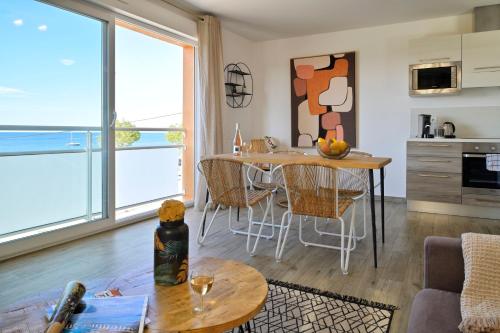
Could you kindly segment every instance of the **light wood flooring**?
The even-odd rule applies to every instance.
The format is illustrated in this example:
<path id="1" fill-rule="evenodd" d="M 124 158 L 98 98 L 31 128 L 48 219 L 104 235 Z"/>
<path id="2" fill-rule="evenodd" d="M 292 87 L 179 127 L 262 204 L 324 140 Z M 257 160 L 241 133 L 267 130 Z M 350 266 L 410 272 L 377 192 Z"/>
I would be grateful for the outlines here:
<path id="1" fill-rule="evenodd" d="M 191 235 L 190 256 L 213 256 L 243 261 L 261 271 L 265 277 L 291 282 L 375 301 L 396 305 L 401 308 L 396 312 L 391 331 L 396 333 L 405 332 L 412 299 L 422 285 L 423 265 L 423 241 L 426 236 L 435 235 L 458 237 L 464 232 L 500 234 L 500 221 L 442 215 L 407 212 L 405 203 L 386 202 L 386 243 L 381 244 L 379 212 L 377 210 L 379 247 L 379 269 L 373 267 L 371 235 L 369 224 L 367 238 L 358 243 L 358 248 L 351 254 L 349 275 L 345 276 L 341 273 L 338 251 L 323 248 L 305 247 L 298 242 L 298 222 L 291 229 L 282 262 L 277 264 L 274 259 L 275 240 L 261 240 L 256 256 L 250 257 L 244 249 L 245 237 L 232 235 L 227 229 L 227 210 L 221 215 L 203 247 L 198 248 L 194 240 L 201 214 L 193 209 L 187 211 L 186 220 L 190 227 Z M 46 290 L 64 286 L 67 281 L 77 279 L 84 281 L 117 276 L 153 264 L 153 233 L 158 220 L 149 220 L 6 261 L 0 263 L 0 310 L 30 295 Z M 327 236 L 318 237 L 314 232 L 311 224 L 306 224 L 304 238 L 328 241 Z M 280 218 L 283 210 L 277 208 L 276 216 Z M 359 233 L 361 225 L 359 215 L 357 227 Z M 331 223 L 327 226 L 331 229 L 335 226 Z M 242 222 L 246 219 L 242 211 Z"/>

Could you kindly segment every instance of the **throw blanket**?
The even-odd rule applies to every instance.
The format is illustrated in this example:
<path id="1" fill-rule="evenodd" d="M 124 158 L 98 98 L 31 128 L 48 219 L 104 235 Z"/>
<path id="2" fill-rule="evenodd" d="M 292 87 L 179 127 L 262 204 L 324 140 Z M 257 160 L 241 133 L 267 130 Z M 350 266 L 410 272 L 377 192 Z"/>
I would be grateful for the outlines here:
<path id="1" fill-rule="evenodd" d="M 463 289 L 461 296 L 461 307 L 462 321 L 459 327 L 460 331 L 466 333 L 478 333 L 482 332 L 495 333 L 500 333 L 500 236 L 496 235 L 489 235 L 470 233 L 466 233 L 462 235 L 462 243 L 465 273 L 465 279 Z"/>

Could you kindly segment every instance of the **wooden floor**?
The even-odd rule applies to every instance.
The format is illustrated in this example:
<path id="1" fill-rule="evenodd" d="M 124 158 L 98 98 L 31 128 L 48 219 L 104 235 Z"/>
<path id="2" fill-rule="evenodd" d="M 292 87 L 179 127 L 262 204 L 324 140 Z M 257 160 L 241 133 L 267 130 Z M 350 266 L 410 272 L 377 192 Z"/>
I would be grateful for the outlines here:
<path id="1" fill-rule="evenodd" d="M 255 257 L 249 257 L 244 249 L 244 238 L 229 233 L 227 229 L 227 211 L 218 219 L 204 246 L 198 249 L 194 240 L 201 213 L 192 209 L 188 210 L 186 219 L 191 229 L 190 256 L 206 255 L 241 260 L 258 269 L 267 277 L 399 306 L 390 332 L 405 332 L 412 299 L 422 285 L 423 241 L 426 236 L 435 235 L 458 237 L 464 232 L 474 232 L 500 234 L 500 221 L 408 212 L 404 203 L 386 202 L 386 244 L 379 243 L 379 269 L 373 267 L 371 232 L 358 246 L 351 256 L 349 275 L 345 276 L 341 274 L 339 261 L 340 257 L 337 251 L 321 248 L 305 247 L 298 242 L 298 222 L 292 228 L 282 262 L 277 264 L 274 259 L 275 240 L 262 240 Z M 133 270 L 152 265 L 153 233 L 158 221 L 151 220 L 58 246 L 0 263 L 0 310 L 23 298 L 41 291 L 64 286 L 67 281 L 74 279 L 85 281 L 98 278 L 113 277 Z M 308 224 L 304 238 L 328 240 L 327 236 L 318 237 Z M 277 210 L 276 216 L 281 216 L 282 210 Z M 362 225 L 358 223 L 358 233 Z M 335 227 L 331 222 L 329 228 Z"/>

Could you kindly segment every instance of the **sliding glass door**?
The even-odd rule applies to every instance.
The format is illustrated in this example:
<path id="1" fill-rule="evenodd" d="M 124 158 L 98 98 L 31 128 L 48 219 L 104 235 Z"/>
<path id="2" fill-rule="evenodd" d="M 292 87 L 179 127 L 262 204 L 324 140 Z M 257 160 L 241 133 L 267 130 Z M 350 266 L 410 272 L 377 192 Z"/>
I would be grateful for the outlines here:
<path id="1" fill-rule="evenodd" d="M 0 1 L 0 4 L 0 104 L 0 236 L 62 223 L 77 223 L 107 218 L 107 149 L 108 145 L 106 60 L 107 44 L 107 22 L 85 15 L 33 0 Z"/>
<path id="2" fill-rule="evenodd" d="M 159 201 L 169 197 L 178 197 L 185 201 L 193 200 L 194 182 L 194 92 L 195 49 L 192 43 L 156 27 L 121 16 L 87 1 L 69 0 L 26 0 L 0 1 L 0 147 L 0 259 L 38 248 L 114 227 L 116 221 L 130 221 L 155 211 Z"/>

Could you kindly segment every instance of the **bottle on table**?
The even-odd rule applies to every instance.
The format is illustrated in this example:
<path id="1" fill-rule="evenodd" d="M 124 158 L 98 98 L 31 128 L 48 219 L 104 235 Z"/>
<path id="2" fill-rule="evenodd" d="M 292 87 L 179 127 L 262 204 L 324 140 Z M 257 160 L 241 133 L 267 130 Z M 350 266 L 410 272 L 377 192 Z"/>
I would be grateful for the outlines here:
<path id="1" fill-rule="evenodd" d="M 239 123 L 236 123 L 236 128 L 235 135 L 233 141 L 233 154 L 236 155 L 240 155 L 241 153 L 242 144 L 242 140 L 240 131 L 239 127 Z"/>

